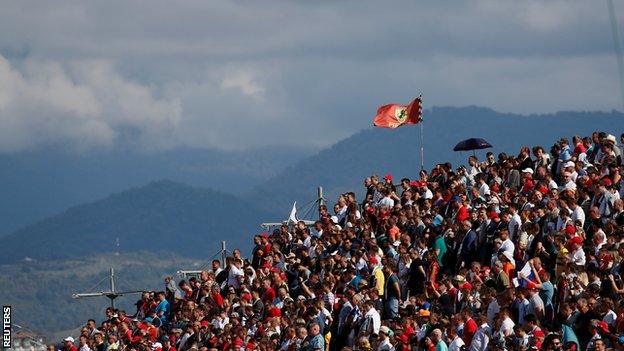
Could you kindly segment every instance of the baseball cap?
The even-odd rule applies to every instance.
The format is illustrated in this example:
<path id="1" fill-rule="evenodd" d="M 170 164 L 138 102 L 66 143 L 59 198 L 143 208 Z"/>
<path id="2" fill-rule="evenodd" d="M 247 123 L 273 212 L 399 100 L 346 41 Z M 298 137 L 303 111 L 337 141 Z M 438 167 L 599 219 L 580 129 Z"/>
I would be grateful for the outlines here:
<path id="1" fill-rule="evenodd" d="M 460 286 L 460 290 L 461 289 L 471 290 L 473 287 L 471 283 L 467 282 L 463 284 Z"/>
<path id="2" fill-rule="evenodd" d="M 385 334 L 386 335 L 390 336 L 394 334 L 393 333 L 391 329 L 389 327 L 385 326 L 381 326 L 380 328 L 380 332 Z"/>
<path id="3" fill-rule="evenodd" d="M 610 333 L 608 325 L 605 321 L 601 321 L 598 323 L 598 327 L 604 331 L 606 333 Z"/>

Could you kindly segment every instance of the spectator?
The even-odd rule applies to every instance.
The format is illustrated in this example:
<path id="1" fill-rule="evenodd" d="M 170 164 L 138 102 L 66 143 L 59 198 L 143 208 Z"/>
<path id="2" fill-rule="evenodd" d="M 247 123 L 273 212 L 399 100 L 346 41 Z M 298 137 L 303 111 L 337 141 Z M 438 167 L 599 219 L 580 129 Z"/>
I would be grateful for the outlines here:
<path id="1" fill-rule="evenodd" d="M 63 351 L 78 351 L 78 350 L 74 343 L 74 338 L 70 336 L 70 337 L 65 338 L 63 341 Z"/>
<path id="2" fill-rule="evenodd" d="M 324 205 L 319 207 L 319 217 L 312 231 L 303 221 L 254 236 L 248 262 L 240 250 L 233 250 L 224 267 L 215 259 L 210 270 L 176 284 L 172 276 L 165 279 L 165 292 L 144 292 L 131 319 L 122 311 L 108 308 L 98 329 L 95 320 L 88 320 L 78 341 L 81 351 L 196 351 L 227 349 L 272 350 L 437 350 L 530 350 L 596 350 L 622 347 L 618 342 L 624 331 L 624 206 L 621 198 L 624 181 L 619 173 L 623 155 L 612 134 L 598 132 L 586 137 L 574 136 L 570 145 L 565 137 L 546 152 L 542 146 L 522 147 L 517 158 L 500 152 L 497 162 L 491 153 L 481 165 L 476 157 L 469 157 L 467 167 L 455 167 L 448 163 L 437 164 L 431 171 L 401 179 L 401 197 L 388 174 L 381 183 L 378 176 L 365 177 L 361 203 L 353 191 L 344 193 L 336 199 L 332 217 Z M 73 338 L 63 340 L 63 351 L 78 351 Z"/>

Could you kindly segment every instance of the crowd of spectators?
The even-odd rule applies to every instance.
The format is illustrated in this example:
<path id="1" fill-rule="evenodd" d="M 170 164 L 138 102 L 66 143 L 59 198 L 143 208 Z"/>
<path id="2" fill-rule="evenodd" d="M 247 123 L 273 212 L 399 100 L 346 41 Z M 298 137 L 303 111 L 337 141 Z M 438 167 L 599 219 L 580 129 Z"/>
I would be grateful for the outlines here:
<path id="1" fill-rule="evenodd" d="M 270 350 L 454 351 L 463 350 L 624 350 L 624 220 L 622 164 L 624 133 L 618 143 L 614 135 L 597 132 L 588 137 L 562 138 L 546 151 L 542 146 L 522 147 L 517 155 L 488 153 L 481 163 L 475 155 L 468 158 L 468 165 L 455 168 L 450 163 L 439 164 L 413 178 L 394 179 L 392 175 L 367 177 L 359 200 L 353 192 L 342 193 L 330 207 L 319 206 L 319 220 L 311 227 L 300 221 L 253 237 L 254 249 L 246 259 L 239 250 L 234 250 L 224 266 L 217 260 L 197 277 L 177 282 L 167 276 L 163 292 L 145 292 L 132 314 L 108 308 L 104 322 L 88 321 L 77 341 L 70 337 L 64 340 L 63 351 L 96 351 L 125 350 L 148 351 Z"/>

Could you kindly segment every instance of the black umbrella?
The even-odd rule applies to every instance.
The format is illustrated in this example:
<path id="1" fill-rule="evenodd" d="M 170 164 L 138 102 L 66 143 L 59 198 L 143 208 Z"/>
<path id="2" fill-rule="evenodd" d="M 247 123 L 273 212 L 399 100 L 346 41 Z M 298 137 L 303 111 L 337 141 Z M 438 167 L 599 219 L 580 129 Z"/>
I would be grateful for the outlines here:
<path id="1" fill-rule="evenodd" d="M 472 150 L 474 155 L 474 150 L 483 149 L 492 147 L 493 146 L 482 138 L 471 138 L 462 141 L 457 144 L 453 149 L 455 151 L 468 151 Z"/>

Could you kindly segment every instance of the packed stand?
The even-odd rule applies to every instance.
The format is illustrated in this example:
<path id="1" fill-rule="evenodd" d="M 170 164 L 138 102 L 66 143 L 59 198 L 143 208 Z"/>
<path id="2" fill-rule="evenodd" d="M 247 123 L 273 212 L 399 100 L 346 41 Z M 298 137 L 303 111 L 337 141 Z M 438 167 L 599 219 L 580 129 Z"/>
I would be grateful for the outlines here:
<path id="1" fill-rule="evenodd" d="M 364 197 L 358 200 L 353 192 L 342 194 L 330 208 L 320 206 L 319 219 L 311 229 L 301 222 L 253 237 L 255 247 L 247 260 L 235 249 L 223 268 L 217 259 L 200 277 L 176 283 L 168 276 L 163 292 L 145 293 L 131 316 L 120 310 L 107 310 L 106 320 L 99 324 L 91 319 L 82 330 L 79 340 L 65 339 L 64 351 L 152 350 L 156 351 L 221 350 L 428 350 L 587 350 L 624 349 L 624 220 L 622 164 L 624 133 L 618 146 L 615 136 L 596 132 L 589 137 L 558 140 L 547 152 L 543 147 L 522 147 L 518 156 L 488 153 L 484 162 L 471 155 L 467 165 L 455 169 L 450 163 L 438 164 L 429 172 L 421 171 L 417 180 L 405 178 L 396 183 L 391 175 L 364 179 Z"/>

